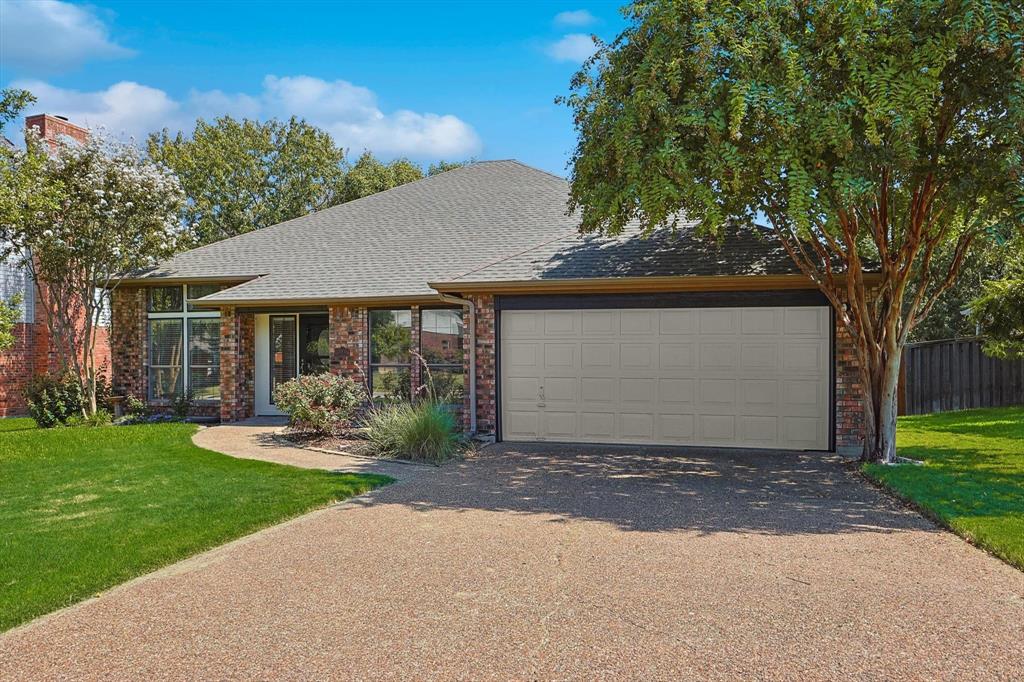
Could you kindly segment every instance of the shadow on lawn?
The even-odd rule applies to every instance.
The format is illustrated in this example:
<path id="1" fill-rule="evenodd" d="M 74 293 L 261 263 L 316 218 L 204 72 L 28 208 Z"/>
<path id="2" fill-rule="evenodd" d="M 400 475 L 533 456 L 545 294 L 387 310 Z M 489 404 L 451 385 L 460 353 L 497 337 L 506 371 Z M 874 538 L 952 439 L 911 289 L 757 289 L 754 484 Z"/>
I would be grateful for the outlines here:
<path id="1" fill-rule="evenodd" d="M 374 503 L 400 503 L 419 510 L 490 511 L 517 514 L 550 514 L 552 524 L 578 520 L 602 521 L 630 531 L 693 531 L 703 534 L 722 532 L 787 535 L 935 530 L 934 526 L 859 480 L 838 458 L 820 453 L 712 451 L 639 447 L 536 444 L 501 444 L 487 448 L 477 460 L 447 465 L 413 485 L 394 486 L 373 496 Z"/>

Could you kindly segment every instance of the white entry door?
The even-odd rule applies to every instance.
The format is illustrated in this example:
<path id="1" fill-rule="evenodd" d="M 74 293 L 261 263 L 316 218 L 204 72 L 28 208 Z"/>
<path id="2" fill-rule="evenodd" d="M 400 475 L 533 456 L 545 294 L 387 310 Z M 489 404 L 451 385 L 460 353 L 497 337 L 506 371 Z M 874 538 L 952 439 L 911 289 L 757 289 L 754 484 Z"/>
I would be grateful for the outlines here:
<path id="1" fill-rule="evenodd" d="M 828 307 L 754 307 L 748 308 L 638 309 L 507 311 L 501 312 L 501 394 L 502 436 L 507 440 L 544 440 L 574 442 L 631 443 L 824 450 L 828 448 L 830 392 L 830 319 Z"/>

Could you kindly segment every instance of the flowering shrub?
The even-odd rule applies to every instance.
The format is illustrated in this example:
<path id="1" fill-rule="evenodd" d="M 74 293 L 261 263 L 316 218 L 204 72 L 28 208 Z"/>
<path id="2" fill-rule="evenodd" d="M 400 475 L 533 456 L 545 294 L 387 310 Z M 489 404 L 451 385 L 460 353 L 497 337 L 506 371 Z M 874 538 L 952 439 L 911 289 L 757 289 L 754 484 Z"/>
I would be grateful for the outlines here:
<path id="1" fill-rule="evenodd" d="M 274 402 L 276 407 L 288 415 L 291 427 L 301 430 L 332 434 L 348 428 L 358 409 L 366 401 L 366 393 L 361 385 L 350 379 L 330 374 L 304 375 L 281 384 L 274 390 Z"/>

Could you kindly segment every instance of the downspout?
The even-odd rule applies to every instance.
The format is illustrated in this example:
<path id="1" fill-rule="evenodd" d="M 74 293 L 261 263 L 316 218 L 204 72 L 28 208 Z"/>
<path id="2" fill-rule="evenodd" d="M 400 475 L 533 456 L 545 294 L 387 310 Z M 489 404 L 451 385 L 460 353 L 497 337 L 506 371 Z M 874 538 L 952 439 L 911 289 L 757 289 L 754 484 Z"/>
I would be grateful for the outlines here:
<path id="1" fill-rule="evenodd" d="M 470 436 L 475 436 L 477 432 L 477 396 L 476 373 L 476 306 L 471 300 L 444 293 L 439 293 L 441 300 L 445 302 L 468 307 L 469 311 L 470 346 L 469 353 L 470 415 Z"/>

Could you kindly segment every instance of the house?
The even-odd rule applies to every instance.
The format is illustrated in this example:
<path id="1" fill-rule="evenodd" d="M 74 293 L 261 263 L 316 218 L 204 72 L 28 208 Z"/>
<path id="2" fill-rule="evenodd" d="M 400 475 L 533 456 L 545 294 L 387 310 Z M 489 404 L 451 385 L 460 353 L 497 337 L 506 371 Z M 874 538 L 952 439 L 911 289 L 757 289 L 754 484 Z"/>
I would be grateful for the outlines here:
<path id="1" fill-rule="evenodd" d="M 12 347 L 0 353 L 0 417 L 24 414 L 27 408 L 24 392 L 33 376 L 59 371 L 59 359 L 56 347 L 46 322 L 48 303 L 48 289 L 45 282 L 35 283 L 27 269 L 10 259 L 8 262 L 0 262 L 0 298 L 7 302 L 18 296 L 20 300 L 21 315 L 13 331 L 15 342 Z M 26 117 L 26 128 L 36 128 L 41 139 L 53 148 L 62 136 L 83 142 L 89 132 L 62 117 L 41 114 Z M 97 330 L 95 353 L 96 367 L 106 374 L 110 364 L 110 350 L 107 324 L 102 324 Z M 4 138 L 0 143 L 8 145 L 12 144 Z"/>
<path id="2" fill-rule="evenodd" d="M 227 421 L 274 413 L 273 388 L 306 371 L 331 371 L 364 382 L 375 396 L 406 396 L 434 388 L 460 410 L 465 430 L 502 439 L 832 450 L 857 448 L 861 413 L 857 371 L 849 338 L 837 331 L 830 307 L 777 243 L 759 227 L 731 228 L 719 245 L 694 236 L 692 223 L 644 239 L 635 229 L 615 238 L 578 235 L 576 219 L 566 214 L 566 180 L 511 160 L 476 163 L 280 224 L 188 251 L 122 282 L 113 293 L 113 387 L 159 406 L 187 388 L 199 399 L 196 409 Z"/>

